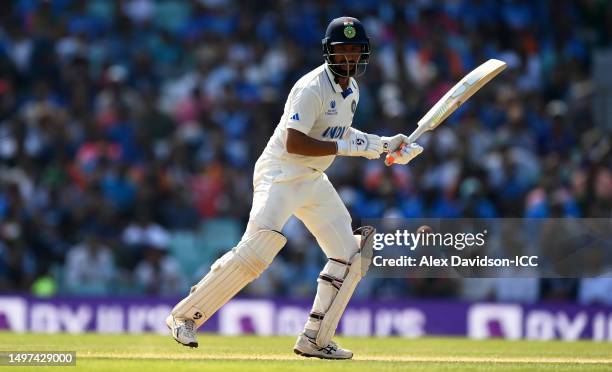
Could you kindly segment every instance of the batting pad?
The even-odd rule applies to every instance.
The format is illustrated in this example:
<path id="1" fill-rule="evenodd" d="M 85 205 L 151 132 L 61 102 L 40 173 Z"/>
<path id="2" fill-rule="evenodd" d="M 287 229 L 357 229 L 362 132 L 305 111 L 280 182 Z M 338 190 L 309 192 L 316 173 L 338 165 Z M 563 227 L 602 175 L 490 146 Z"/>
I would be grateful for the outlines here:
<path id="1" fill-rule="evenodd" d="M 330 342 L 337 328 L 340 319 L 358 283 L 365 275 L 371 263 L 373 252 L 373 239 L 376 229 L 370 226 L 365 226 L 356 230 L 360 235 L 355 235 L 359 242 L 360 246 L 360 251 L 351 258 L 349 270 L 330 306 L 321 321 L 318 333 L 317 332 L 316 343 L 319 347 L 326 347 Z"/>
<path id="2" fill-rule="evenodd" d="M 270 230 L 260 230 L 221 257 L 211 266 L 211 270 L 199 283 L 192 287 L 189 295 L 175 306 L 171 314 L 178 319 L 193 319 L 197 327 L 200 326 L 245 286 L 259 276 L 271 263 L 274 258 L 285 244 L 287 240 L 281 233 Z"/>

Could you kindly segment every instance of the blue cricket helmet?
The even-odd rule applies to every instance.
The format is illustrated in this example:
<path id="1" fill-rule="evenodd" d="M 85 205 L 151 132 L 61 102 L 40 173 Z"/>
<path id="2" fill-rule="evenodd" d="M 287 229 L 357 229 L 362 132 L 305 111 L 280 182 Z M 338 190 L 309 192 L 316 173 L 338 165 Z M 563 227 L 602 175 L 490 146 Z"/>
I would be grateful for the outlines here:
<path id="1" fill-rule="evenodd" d="M 358 19 L 344 16 L 334 19 L 329 24 L 326 30 L 325 36 L 322 40 L 323 55 L 332 72 L 336 75 L 344 77 L 355 76 L 359 76 L 365 73 L 369 61 L 370 51 L 370 42 L 364 27 Z M 359 59 L 356 63 L 351 63 L 347 60 L 340 63 L 334 62 L 332 57 L 335 55 L 344 55 L 340 53 L 333 53 L 333 45 L 346 45 L 344 44 L 357 45 L 361 46 L 361 55 Z M 348 65 L 348 69 L 344 70 L 339 67 Z"/>

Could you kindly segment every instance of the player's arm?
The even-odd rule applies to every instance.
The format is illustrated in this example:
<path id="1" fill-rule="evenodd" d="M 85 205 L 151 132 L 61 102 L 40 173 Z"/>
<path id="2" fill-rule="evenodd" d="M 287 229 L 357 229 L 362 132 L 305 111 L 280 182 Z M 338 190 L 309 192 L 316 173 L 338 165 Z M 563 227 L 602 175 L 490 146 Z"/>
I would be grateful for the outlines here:
<path id="1" fill-rule="evenodd" d="M 337 147 L 335 142 L 318 140 L 307 135 L 293 128 L 288 128 L 286 144 L 286 149 L 289 153 L 307 156 L 318 156 L 335 155 L 337 151 Z"/>
<path id="2" fill-rule="evenodd" d="M 324 141 L 313 138 L 293 128 L 288 128 L 286 148 L 289 153 L 310 156 L 340 155 L 349 156 L 362 156 L 371 159 L 378 159 L 383 149 L 381 140 L 379 136 L 364 133 L 353 128 L 350 128 L 345 138 L 335 141 Z"/>
<path id="3" fill-rule="evenodd" d="M 341 140 L 333 141 L 324 141 L 313 138 L 308 135 L 322 109 L 322 103 L 320 98 L 312 89 L 302 88 L 291 93 L 288 112 L 293 113 L 287 120 L 287 135 L 285 144 L 287 152 L 307 156 L 324 156 L 328 155 L 361 156 L 371 159 L 378 159 L 383 150 L 383 145 L 379 136 L 363 133 L 351 127 Z"/>

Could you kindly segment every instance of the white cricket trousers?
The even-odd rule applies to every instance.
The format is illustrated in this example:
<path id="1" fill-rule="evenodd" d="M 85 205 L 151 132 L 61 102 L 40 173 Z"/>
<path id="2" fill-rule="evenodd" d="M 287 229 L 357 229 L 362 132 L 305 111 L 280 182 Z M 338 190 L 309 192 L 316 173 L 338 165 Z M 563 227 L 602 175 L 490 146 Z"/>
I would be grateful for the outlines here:
<path id="1" fill-rule="evenodd" d="M 290 216 L 294 215 L 302 221 L 315 238 L 327 257 L 348 261 L 358 250 L 357 243 L 353 236 L 350 214 L 324 172 L 311 169 L 304 175 L 304 167 L 275 161 L 262 156 L 256 163 L 253 183 L 254 189 L 253 202 L 248 224 L 242 240 L 248 237 L 255 232 L 264 229 L 281 231 Z"/>

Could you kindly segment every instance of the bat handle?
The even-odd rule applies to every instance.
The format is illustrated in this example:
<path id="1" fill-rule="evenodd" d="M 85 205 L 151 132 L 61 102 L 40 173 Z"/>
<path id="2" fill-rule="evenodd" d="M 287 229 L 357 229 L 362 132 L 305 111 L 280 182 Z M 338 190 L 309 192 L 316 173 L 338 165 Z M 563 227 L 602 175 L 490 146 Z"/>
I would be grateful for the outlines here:
<path id="1" fill-rule="evenodd" d="M 405 142 L 409 143 L 413 143 L 414 142 L 424 133 L 429 130 L 430 130 L 426 125 L 422 124 L 420 124 L 408 137 Z"/>

